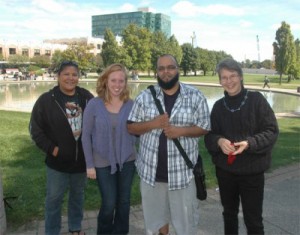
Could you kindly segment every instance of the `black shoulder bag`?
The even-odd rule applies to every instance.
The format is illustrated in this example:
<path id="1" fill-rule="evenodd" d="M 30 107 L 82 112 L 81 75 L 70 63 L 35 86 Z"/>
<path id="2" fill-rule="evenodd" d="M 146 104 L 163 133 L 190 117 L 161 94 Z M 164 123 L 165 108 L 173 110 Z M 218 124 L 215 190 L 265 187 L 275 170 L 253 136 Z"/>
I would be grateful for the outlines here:
<path id="1" fill-rule="evenodd" d="M 195 180 L 197 192 L 197 198 L 200 200 L 204 200 L 207 198 L 207 194 L 205 180 L 205 173 L 203 169 L 203 165 L 202 160 L 200 153 L 198 154 L 198 158 L 197 162 L 194 167 L 192 163 L 186 153 L 182 147 L 178 139 L 173 139 L 173 141 L 176 146 L 180 152 L 186 163 L 188 167 L 188 168 L 193 169 L 193 172 Z M 157 99 L 155 90 L 153 85 L 151 85 L 147 88 L 150 89 L 150 90 L 156 105 L 158 109 L 160 114 L 164 114 L 164 113 L 163 109 L 159 100 Z"/>

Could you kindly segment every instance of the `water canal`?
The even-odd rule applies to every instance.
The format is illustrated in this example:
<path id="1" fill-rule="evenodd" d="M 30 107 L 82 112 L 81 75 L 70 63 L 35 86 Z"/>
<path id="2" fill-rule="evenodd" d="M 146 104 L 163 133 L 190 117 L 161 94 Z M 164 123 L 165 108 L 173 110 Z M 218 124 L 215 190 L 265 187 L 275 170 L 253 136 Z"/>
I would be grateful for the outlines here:
<path id="1" fill-rule="evenodd" d="M 56 82 L 52 81 L 43 82 L 31 81 L 33 82 L 20 83 L 4 83 L 0 84 L 0 110 L 10 110 L 27 112 L 31 112 L 33 106 L 36 100 L 43 92 L 47 91 L 53 87 Z M 288 95 L 289 94 L 278 93 L 267 90 L 265 91 L 260 91 L 265 97 L 270 104 L 273 109 L 275 113 L 285 113 L 296 112 L 300 113 L 300 96 Z M 217 87 L 197 86 L 204 94 L 207 98 L 208 104 L 210 109 L 211 109 L 215 101 L 223 96 L 223 90 L 221 87 Z M 136 97 L 141 90 L 146 89 L 149 84 L 139 83 L 129 83 L 132 93 L 132 98 Z M 80 86 L 84 87 L 89 90 L 95 95 L 95 90 L 96 82 L 90 82 L 84 81 L 80 82 Z"/>

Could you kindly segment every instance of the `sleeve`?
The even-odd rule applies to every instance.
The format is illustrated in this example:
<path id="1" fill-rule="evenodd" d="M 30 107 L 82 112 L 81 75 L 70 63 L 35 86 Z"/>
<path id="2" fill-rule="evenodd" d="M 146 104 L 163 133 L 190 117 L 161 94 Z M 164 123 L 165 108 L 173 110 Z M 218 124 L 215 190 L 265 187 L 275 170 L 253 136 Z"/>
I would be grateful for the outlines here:
<path id="1" fill-rule="evenodd" d="M 248 148 L 249 153 L 261 154 L 270 151 L 273 147 L 278 137 L 279 133 L 278 123 L 277 122 L 276 117 L 271 107 L 265 98 L 259 93 L 257 93 L 257 101 L 255 102 L 256 112 L 256 116 L 258 125 L 257 130 L 253 135 L 247 138 L 249 145 L 249 150 Z"/>
<path id="2" fill-rule="evenodd" d="M 201 96 L 197 105 L 197 109 L 194 116 L 196 121 L 195 122 L 197 126 L 205 130 L 210 130 L 211 126 L 210 116 L 209 109 L 206 98 L 201 94 Z"/>
<path id="3" fill-rule="evenodd" d="M 133 104 L 133 106 L 129 114 L 127 123 L 139 122 L 143 122 L 144 121 L 145 111 L 144 103 L 142 98 L 142 94 L 138 95 L 140 96 L 137 96 Z"/>
<path id="4" fill-rule="evenodd" d="M 92 147 L 93 132 L 95 123 L 95 119 L 94 110 L 95 110 L 94 99 L 92 99 L 87 105 L 84 111 L 83 116 L 82 138 L 82 144 L 84 152 L 84 154 L 86 162 L 86 167 L 88 168 L 92 168 L 94 167 L 93 154 L 93 145 Z"/>
<path id="5" fill-rule="evenodd" d="M 49 123 L 47 123 L 46 116 L 46 110 L 43 109 L 47 106 L 43 101 L 47 97 L 41 96 L 36 102 L 33 108 L 31 115 L 29 126 L 29 130 L 31 138 L 40 149 L 44 152 L 49 155 L 52 155 L 55 145 L 48 137 L 47 134 L 47 126 L 49 126 Z"/>

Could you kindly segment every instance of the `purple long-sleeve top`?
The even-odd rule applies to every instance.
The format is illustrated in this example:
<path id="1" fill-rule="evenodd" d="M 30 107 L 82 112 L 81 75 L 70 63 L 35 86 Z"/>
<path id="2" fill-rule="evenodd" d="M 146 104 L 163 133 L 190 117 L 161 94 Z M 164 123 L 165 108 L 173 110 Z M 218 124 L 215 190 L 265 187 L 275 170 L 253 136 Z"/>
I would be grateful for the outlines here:
<path id="1" fill-rule="evenodd" d="M 95 97 L 89 101 L 85 110 L 83 118 L 82 141 L 86 164 L 87 169 L 97 167 L 103 167 L 103 162 L 108 162 L 111 167 L 111 174 L 115 173 L 117 169 L 117 164 L 119 164 L 120 169 L 122 169 L 123 163 L 130 159 L 134 159 L 136 154 L 135 145 L 136 137 L 128 133 L 126 123 L 133 104 L 132 99 L 123 104 L 119 112 L 115 133 L 116 139 L 113 141 L 113 131 L 109 113 L 106 108 L 103 100 L 98 97 Z M 112 142 L 115 141 L 115 146 Z"/>

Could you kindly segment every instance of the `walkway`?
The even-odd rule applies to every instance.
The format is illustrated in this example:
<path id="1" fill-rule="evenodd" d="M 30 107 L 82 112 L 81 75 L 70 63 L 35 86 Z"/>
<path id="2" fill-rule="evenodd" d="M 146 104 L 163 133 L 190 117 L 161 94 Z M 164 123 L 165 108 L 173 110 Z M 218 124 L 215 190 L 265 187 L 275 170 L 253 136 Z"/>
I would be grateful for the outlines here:
<path id="1" fill-rule="evenodd" d="M 280 168 L 269 173 L 266 173 L 266 180 L 264 206 L 264 215 L 265 233 L 274 235 L 277 234 L 285 234 L 296 235 L 300 234 L 300 163 Z M 212 235 L 223 234 L 222 209 L 220 203 L 218 191 L 215 189 L 208 189 L 208 200 L 200 202 L 200 209 L 202 213 L 201 217 L 201 221 L 199 226 L 198 235 Z M 139 235 L 144 234 L 143 226 L 144 227 L 143 215 L 141 205 L 131 207 L 130 222 L 130 231 L 129 235 Z M 35 221 L 20 228 L 15 232 L 8 231 L 7 235 L 40 235 L 44 234 L 44 221 Z M 87 235 L 92 234 L 96 234 L 96 225 L 97 211 L 86 211 L 82 225 Z M 63 216 L 62 235 L 67 235 L 67 218 Z M 242 219 L 242 215 L 240 212 L 240 234 L 246 234 Z"/>

